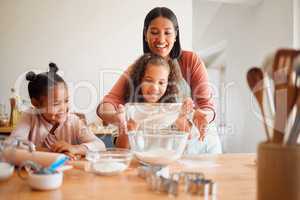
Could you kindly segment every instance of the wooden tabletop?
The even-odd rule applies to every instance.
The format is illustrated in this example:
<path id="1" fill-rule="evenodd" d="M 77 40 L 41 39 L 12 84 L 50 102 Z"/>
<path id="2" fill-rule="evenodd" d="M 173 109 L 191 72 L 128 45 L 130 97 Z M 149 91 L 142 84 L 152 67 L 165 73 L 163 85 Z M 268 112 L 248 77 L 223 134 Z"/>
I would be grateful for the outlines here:
<path id="1" fill-rule="evenodd" d="M 17 199 L 44 200 L 51 199 L 55 200 L 68 199 L 84 199 L 88 200 L 95 199 L 136 199 L 140 200 L 147 199 L 147 200 L 168 199 L 168 195 L 153 192 L 148 188 L 145 180 L 137 176 L 136 164 L 133 164 L 128 170 L 120 175 L 107 177 L 103 176 L 99 176 L 76 169 L 65 171 L 63 184 L 59 189 L 52 191 L 35 191 L 30 189 L 26 182 L 18 178 L 16 174 L 8 180 L 0 183 L 0 199 Z M 255 154 L 223 154 L 225 155 L 211 156 L 206 155 L 191 157 L 184 159 L 185 163 L 189 162 L 190 168 L 185 165 L 184 170 L 194 170 L 203 172 L 206 178 L 212 179 L 218 184 L 217 195 L 217 199 L 225 200 L 256 199 L 256 178 Z M 194 196 L 190 196 L 181 191 L 179 195 L 176 199 L 204 199 L 204 197 Z M 200 165 L 203 167 L 195 167 Z"/>

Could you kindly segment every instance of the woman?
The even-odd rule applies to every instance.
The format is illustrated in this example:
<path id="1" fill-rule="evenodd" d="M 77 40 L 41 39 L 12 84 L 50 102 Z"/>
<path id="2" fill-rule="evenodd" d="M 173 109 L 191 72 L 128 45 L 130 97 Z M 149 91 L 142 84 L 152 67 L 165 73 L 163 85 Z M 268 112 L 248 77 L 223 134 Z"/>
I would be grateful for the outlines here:
<path id="1" fill-rule="evenodd" d="M 143 32 L 143 47 L 144 53 L 151 53 L 159 55 L 167 59 L 173 59 L 174 62 L 178 62 L 183 77 L 189 85 L 191 89 L 192 95 L 196 108 L 193 118 L 194 123 L 198 129 L 200 134 L 200 138 L 203 139 L 206 131 L 207 125 L 214 120 L 215 116 L 214 104 L 212 100 L 211 92 L 208 83 L 208 76 L 203 61 L 193 52 L 181 50 L 178 24 L 176 16 L 170 9 L 163 7 L 156 7 L 149 12 L 145 18 Z M 97 108 L 97 115 L 102 118 L 105 123 L 113 123 L 120 127 L 125 124 L 118 116 L 119 104 L 126 104 L 125 99 L 126 95 L 125 93 L 129 75 L 130 66 L 123 74 L 108 94 L 104 98 Z"/>

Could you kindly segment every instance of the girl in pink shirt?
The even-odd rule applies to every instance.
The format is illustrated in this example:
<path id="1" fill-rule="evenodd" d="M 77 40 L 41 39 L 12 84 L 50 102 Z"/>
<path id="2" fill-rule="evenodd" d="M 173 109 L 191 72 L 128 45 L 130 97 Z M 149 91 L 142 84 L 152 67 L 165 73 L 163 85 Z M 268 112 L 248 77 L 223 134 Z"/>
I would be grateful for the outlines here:
<path id="1" fill-rule="evenodd" d="M 130 69 L 129 76 L 129 81 L 125 90 L 126 97 L 125 98 L 125 102 L 136 102 L 159 103 L 177 103 L 180 95 L 179 94 L 178 86 L 181 79 L 181 73 L 179 68 L 171 59 L 167 60 L 158 55 L 148 53 L 140 57 Z M 115 144 L 119 147 L 129 147 L 127 133 L 127 127 L 129 131 L 138 129 L 139 125 L 131 119 L 127 123 L 125 120 L 124 109 L 123 105 L 119 105 L 117 109 L 119 119 L 124 122 L 124 126 L 119 126 L 119 135 Z M 172 126 L 178 130 L 186 132 L 190 132 L 192 125 L 188 119 L 188 115 L 193 109 L 193 103 L 191 99 L 187 97 L 184 101 L 179 115 Z"/>
<path id="2" fill-rule="evenodd" d="M 84 123 L 74 114 L 68 112 L 69 101 L 67 85 L 60 75 L 57 74 L 58 68 L 54 63 L 49 63 L 49 72 L 37 74 L 33 72 L 29 72 L 26 74 L 26 78 L 29 82 L 28 87 L 29 97 L 34 108 L 24 112 L 20 121 L 10 137 L 15 137 L 31 141 L 35 144 L 38 150 L 45 150 L 68 154 L 72 159 L 76 155 L 84 155 L 88 149 L 97 150 L 104 150 L 105 146 L 103 142 L 90 132 Z"/>

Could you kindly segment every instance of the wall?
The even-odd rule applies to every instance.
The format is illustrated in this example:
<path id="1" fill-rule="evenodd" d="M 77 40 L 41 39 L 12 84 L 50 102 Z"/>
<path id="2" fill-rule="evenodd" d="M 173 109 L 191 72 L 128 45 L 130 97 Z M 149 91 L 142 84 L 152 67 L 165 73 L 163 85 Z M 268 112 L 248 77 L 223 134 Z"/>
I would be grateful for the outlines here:
<path id="1" fill-rule="evenodd" d="M 0 53 L 1 67 L 0 102 L 8 104 L 9 89 L 13 86 L 20 75 L 29 70 L 35 69 L 44 71 L 48 69 L 48 65 L 50 61 L 57 63 L 69 84 L 70 88 L 74 91 L 73 102 L 76 107 L 88 115 L 89 120 L 93 120 L 95 116 L 95 111 L 97 104 L 102 97 L 111 87 L 120 73 L 142 53 L 142 30 L 144 18 L 148 11 L 157 6 L 166 6 L 170 8 L 177 14 L 180 26 L 182 46 L 188 49 L 192 49 L 192 1 L 168 0 L 146 1 L 133 0 L 129 1 L 113 0 L 109 1 L 103 0 L 62 0 L 29 0 L 25 1 L 11 0 L 1 0 L 0 4 Z M 27 96 L 26 81 L 21 81 L 21 96 Z"/>
<path id="2" fill-rule="evenodd" d="M 294 10 L 293 9 L 294 17 L 294 47 L 299 49 L 300 47 L 300 0 L 293 0 L 293 4 Z"/>
<path id="3" fill-rule="evenodd" d="M 262 124 L 256 116 L 254 112 L 258 112 L 257 107 L 253 105 L 249 89 L 246 83 L 246 72 L 251 66 L 260 65 L 267 54 L 280 47 L 292 47 L 293 37 L 292 4 L 292 0 L 285 1 L 279 0 L 262 0 L 259 4 L 254 6 L 225 4 L 221 3 L 193 0 L 193 49 L 197 51 L 204 49 L 221 41 L 227 41 L 226 56 L 227 63 L 226 76 L 226 84 L 232 84 L 227 91 L 228 98 L 227 111 L 227 124 L 229 128 L 228 132 L 223 135 L 223 143 L 225 152 L 255 152 L 257 143 L 265 138 L 264 132 Z"/>

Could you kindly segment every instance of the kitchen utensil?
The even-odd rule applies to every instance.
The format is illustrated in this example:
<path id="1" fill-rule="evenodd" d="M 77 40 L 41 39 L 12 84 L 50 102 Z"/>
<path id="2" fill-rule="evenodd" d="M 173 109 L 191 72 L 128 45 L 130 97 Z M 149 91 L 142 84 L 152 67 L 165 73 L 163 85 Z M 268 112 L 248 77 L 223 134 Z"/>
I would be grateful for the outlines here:
<path id="1" fill-rule="evenodd" d="M 127 120 L 131 119 L 138 123 L 140 125 L 138 129 L 160 129 L 170 127 L 175 121 L 180 113 L 181 109 L 181 103 L 128 103 L 125 105 L 126 117 Z"/>
<path id="2" fill-rule="evenodd" d="M 297 95 L 297 97 L 298 95 L 296 104 L 297 108 L 296 115 L 294 122 L 294 123 L 291 130 L 287 141 L 287 145 L 294 145 L 298 142 L 297 141 L 299 135 L 300 129 L 300 90 L 299 83 L 298 83 L 300 76 L 300 56 L 298 56 L 295 61 L 294 64 L 294 70 L 296 74 L 296 79 Z"/>
<path id="3" fill-rule="evenodd" d="M 20 165 L 23 161 L 30 160 L 41 165 L 45 167 L 47 167 L 52 163 L 57 160 L 60 156 L 66 156 L 63 154 L 59 153 L 45 152 L 35 151 L 31 152 L 27 150 L 23 149 L 18 149 L 8 148 L 4 150 L 3 151 L 3 156 L 7 161 L 12 163 L 16 165 Z"/>
<path id="4" fill-rule="evenodd" d="M 139 176 L 145 179 L 150 189 L 155 192 L 166 193 L 172 196 L 177 196 L 180 192 L 180 183 L 184 183 L 184 192 L 191 195 L 195 195 L 204 196 L 206 200 L 209 195 L 216 196 L 216 184 L 211 180 L 205 178 L 203 173 L 199 172 L 170 172 L 170 169 L 167 167 L 162 168 L 158 168 L 155 166 L 140 166 L 138 169 Z"/>
<path id="5" fill-rule="evenodd" d="M 300 146 L 298 145 L 290 146 L 286 146 L 279 143 L 262 143 L 258 146 L 257 155 L 257 200 L 299 200 L 300 194 Z"/>
<path id="6" fill-rule="evenodd" d="M 273 142 L 278 143 L 282 143 L 283 141 L 285 129 L 289 115 L 296 101 L 297 93 L 294 80 L 292 74 L 293 69 L 292 67 L 294 59 L 300 51 L 298 51 L 291 49 L 281 49 L 276 52 L 273 67 L 273 79 L 275 87 L 274 98 L 276 115 L 275 113 L 275 117 L 274 129 L 273 138 Z"/>
<path id="7" fill-rule="evenodd" d="M 73 166 L 71 165 L 65 165 L 63 166 L 62 166 L 56 169 L 57 172 L 62 172 L 68 170 L 73 169 Z"/>
<path id="8" fill-rule="evenodd" d="M 265 115 L 263 103 L 264 85 L 264 75 L 261 69 L 256 67 L 252 68 L 247 72 L 247 78 L 248 84 L 257 101 L 260 108 L 262 114 L 265 131 L 267 138 L 268 141 L 270 141 L 270 136 L 266 121 L 266 117 Z"/>
<path id="9" fill-rule="evenodd" d="M 110 175 L 116 175 L 126 170 L 128 167 L 132 159 L 133 155 L 131 151 L 127 149 L 115 148 L 107 148 L 106 151 L 99 151 L 97 152 L 99 156 L 95 157 L 95 153 L 94 151 L 92 152 L 93 156 L 93 160 L 90 164 L 90 171 L 96 174 L 109 176 Z M 87 158 L 90 158 L 89 154 L 89 150 L 87 153 Z"/>
<path id="10" fill-rule="evenodd" d="M 10 177 L 11 177 L 14 171 L 14 166 L 12 164 L 5 162 L 0 161 L 0 181 L 2 181 L 6 180 Z"/>
<path id="11" fill-rule="evenodd" d="M 144 164 L 148 165 L 165 166 L 170 164 L 180 158 L 186 146 L 187 142 L 188 135 L 187 133 L 173 130 L 163 130 L 143 129 L 145 130 L 133 131 L 128 132 L 129 141 L 131 149 L 139 161 Z"/>
<path id="12" fill-rule="evenodd" d="M 69 159 L 67 156 L 62 156 L 60 157 L 50 165 L 47 169 L 48 170 L 51 172 L 55 172 L 57 169 L 58 168 L 65 164 Z"/>
<path id="13" fill-rule="evenodd" d="M 273 92 L 273 85 L 272 80 L 273 66 L 275 55 L 275 53 L 270 53 L 270 54 L 266 56 L 261 67 L 261 68 L 263 71 L 267 76 L 265 76 L 265 89 L 266 87 L 268 105 L 270 112 L 271 116 L 274 117 L 275 113 L 274 103 Z"/>
<path id="14" fill-rule="evenodd" d="M 57 189 L 62 185 L 63 179 L 63 173 L 61 172 L 54 172 L 56 173 L 46 174 L 40 174 L 30 173 L 28 176 L 28 184 L 32 189 L 39 190 L 53 190 Z"/>

